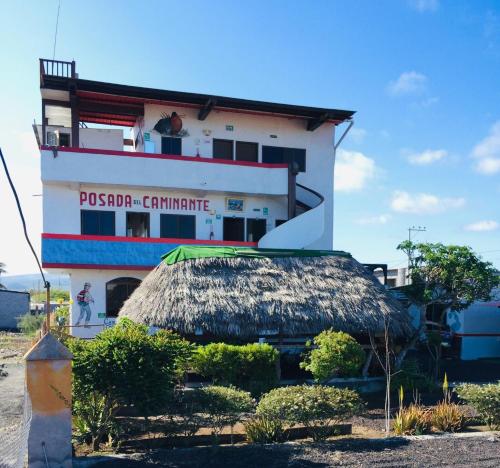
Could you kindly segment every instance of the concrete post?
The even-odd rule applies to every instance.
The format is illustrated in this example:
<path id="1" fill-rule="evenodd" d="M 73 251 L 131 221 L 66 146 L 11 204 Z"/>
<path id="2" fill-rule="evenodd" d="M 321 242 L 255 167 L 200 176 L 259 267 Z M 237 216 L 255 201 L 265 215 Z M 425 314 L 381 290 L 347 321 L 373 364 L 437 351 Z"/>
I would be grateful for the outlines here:
<path id="1" fill-rule="evenodd" d="M 26 366 L 26 382 L 32 408 L 32 417 L 28 443 L 29 468 L 46 468 L 47 466 L 61 468 L 72 468 L 72 455 L 71 434 L 72 430 L 71 417 L 71 366 L 72 354 L 52 335 L 48 332 L 25 354 Z"/>

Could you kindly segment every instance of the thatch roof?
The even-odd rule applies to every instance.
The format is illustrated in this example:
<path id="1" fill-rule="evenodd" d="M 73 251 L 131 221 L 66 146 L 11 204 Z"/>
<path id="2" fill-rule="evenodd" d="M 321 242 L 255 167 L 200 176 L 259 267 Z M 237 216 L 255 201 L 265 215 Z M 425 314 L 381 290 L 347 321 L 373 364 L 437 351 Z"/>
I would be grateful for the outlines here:
<path id="1" fill-rule="evenodd" d="M 411 331 L 408 314 L 370 272 L 348 254 L 337 252 L 325 252 L 320 256 L 309 256 L 305 250 L 296 255 L 292 252 L 281 251 L 282 255 L 272 255 L 257 249 L 242 254 L 211 256 L 209 248 L 200 248 L 201 256 L 192 246 L 189 251 L 196 255 L 185 255 L 183 251 L 173 251 L 146 277 L 123 306 L 119 314 L 140 323 L 175 330 L 185 335 L 194 334 L 197 329 L 216 336 L 249 337 L 259 335 L 265 330 L 280 330 L 285 335 L 316 334 L 328 327 L 354 334 L 383 333 L 385 317 L 394 336 L 408 335 Z M 245 249 L 236 249 L 241 253 Z"/>

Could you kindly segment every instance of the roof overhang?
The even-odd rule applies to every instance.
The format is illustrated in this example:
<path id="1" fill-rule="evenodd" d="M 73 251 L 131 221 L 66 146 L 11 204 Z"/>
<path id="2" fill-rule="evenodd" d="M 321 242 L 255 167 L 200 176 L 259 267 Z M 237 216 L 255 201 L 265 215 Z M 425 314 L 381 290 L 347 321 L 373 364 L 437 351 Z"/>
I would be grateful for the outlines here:
<path id="1" fill-rule="evenodd" d="M 107 122 L 120 125 L 134 125 L 137 116 L 144 114 L 144 104 L 152 103 L 163 104 L 171 104 L 198 109 L 198 120 L 205 120 L 212 110 L 284 117 L 301 119 L 305 120 L 305 128 L 309 131 L 313 131 L 325 123 L 337 125 L 352 118 L 354 111 L 293 105 L 202 94 L 132 86 L 58 76 L 44 75 L 41 87 L 43 97 L 47 90 L 58 91 L 72 90 L 79 97 L 80 109 L 80 121 L 102 123 Z"/>

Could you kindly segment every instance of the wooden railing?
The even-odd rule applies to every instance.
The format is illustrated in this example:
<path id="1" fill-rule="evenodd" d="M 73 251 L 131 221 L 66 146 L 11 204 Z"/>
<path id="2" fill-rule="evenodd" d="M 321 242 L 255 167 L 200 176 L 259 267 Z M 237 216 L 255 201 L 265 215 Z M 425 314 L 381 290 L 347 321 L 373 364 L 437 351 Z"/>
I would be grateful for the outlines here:
<path id="1" fill-rule="evenodd" d="M 52 76 L 68 78 L 76 78 L 76 68 L 75 61 L 70 62 L 57 60 L 45 59 L 39 58 L 40 66 L 40 83 L 43 84 L 44 78 L 46 76 Z"/>

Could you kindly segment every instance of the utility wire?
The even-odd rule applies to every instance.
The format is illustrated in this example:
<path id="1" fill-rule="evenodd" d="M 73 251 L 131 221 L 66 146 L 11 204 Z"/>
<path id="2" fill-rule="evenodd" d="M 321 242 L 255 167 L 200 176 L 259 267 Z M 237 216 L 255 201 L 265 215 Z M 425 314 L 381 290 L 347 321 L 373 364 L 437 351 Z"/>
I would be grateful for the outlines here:
<path id="1" fill-rule="evenodd" d="M 57 14 L 56 23 L 54 40 L 53 49 L 53 60 L 55 60 L 55 56 L 57 40 L 58 27 L 59 19 L 59 15 L 60 11 L 61 1 L 59 0 Z"/>
<path id="2" fill-rule="evenodd" d="M 18 195 L 12 180 L 10 176 L 4 156 L 2 151 L 0 147 L 0 155 L 7 178 L 16 202 L 18 210 L 21 220 L 23 226 L 24 234 L 26 240 L 35 258 L 42 277 L 44 283 L 44 287 L 47 288 L 49 285 L 45 278 L 40 262 L 31 242 L 28 235 L 27 228 L 24 216 L 22 210 Z"/>

